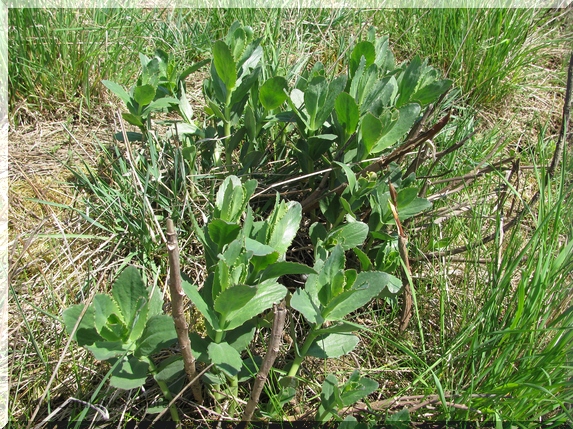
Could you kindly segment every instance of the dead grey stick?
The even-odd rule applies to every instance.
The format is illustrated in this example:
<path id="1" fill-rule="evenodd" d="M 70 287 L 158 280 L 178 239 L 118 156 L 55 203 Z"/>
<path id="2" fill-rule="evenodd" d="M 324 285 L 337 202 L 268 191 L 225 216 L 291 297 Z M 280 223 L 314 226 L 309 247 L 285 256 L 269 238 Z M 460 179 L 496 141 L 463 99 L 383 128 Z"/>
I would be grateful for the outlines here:
<path id="1" fill-rule="evenodd" d="M 286 315 L 286 310 L 284 301 L 277 305 L 275 305 L 273 326 L 267 354 L 266 354 L 255 380 L 251 396 L 247 404 L 243 415 L 242 420 L 246 422 L 250 421 L 253 415 L 258 402 L 269 372 L 272 367 L 280 349 L 282 334 L 284 327 Z"/>
<path id="2" fill-rule="evenodd" d="M 196 379 L 196 373 L 195 360 L 193 356 L 190 342 L 187 322 L 185 318 L 183 299 L 185 295 L 182 289 L 179 258 L 179 251 L 177 237 L 172 219 L 167 219 L 167 247 L 169 256 L 170 276 L 169 282 L 171 298 L 172 314 L 180 346 L 184 364 L 185 371 L 188 378 L 191 381 Z M 203 399 L 200 382 L 197 380 L 191 384 L 191 389 L 196 403 L 203 404 Z"/>

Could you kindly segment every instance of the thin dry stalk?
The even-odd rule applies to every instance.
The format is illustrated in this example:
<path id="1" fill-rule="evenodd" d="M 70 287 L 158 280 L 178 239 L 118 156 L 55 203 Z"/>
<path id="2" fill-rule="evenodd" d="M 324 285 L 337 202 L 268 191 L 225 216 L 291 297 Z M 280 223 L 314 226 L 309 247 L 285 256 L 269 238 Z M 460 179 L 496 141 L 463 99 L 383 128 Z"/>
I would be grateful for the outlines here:
<path id="1" fill-rule="evenodd" d="M 398 245 L 399 251 L 403 264 L 406 279 L 403 283 L 404 293 L 404 301 L 400 318 L 399 331 L 401 334 L 408 327 L 412 312 L 412 292 L 410 282 L 412 275 L 408 257 L 407 246 L 408 240 L 401 223 L 397 211 L 397 193 L 391 182 L 389 182 L 389 186 L 392 203 L 390 205 L 398 231 Z"/>
<path id="2" fill-rule="evenodd" d="M 167 247 L 169 255 L 170 277 L 169 283 L 172 305 L 172 313 L 184 363 L 185 372 L 190 381 L 196 379 L 196 373 L 195 360 L 193 356 L 189 336 L 188 325 L 185 316 L 183 300 L 185 295 L 182 289 L 181 282 L 179 255 L 179 249 L 177 240 L 177 236 L 172 219 L 167 219 Z M 192 392 L 196 402 L 202 405 L 203 399 L 200 383 L 196 380 L 191 385 Z"/>
<path id="3" fill-rule="evenodd" d="M 284 301 L 277 305 L 275 305 L 273 326 L 267 354 L 266 354 L 255 380 L 251 396 L 245 409 L 242 420 L 246 422 L 250 421 L 253 415 L 258 402 L 269 372 L 273 365 L 280 350 L 281 341 L 286 317 L 286 310 Z"/>

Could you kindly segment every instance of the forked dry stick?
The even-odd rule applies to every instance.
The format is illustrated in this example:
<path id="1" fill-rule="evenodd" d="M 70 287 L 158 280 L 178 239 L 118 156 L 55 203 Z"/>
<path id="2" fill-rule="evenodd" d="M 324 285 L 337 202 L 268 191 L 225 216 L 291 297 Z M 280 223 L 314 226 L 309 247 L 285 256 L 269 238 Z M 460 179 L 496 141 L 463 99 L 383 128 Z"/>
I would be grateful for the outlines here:
<path id="1" fill-rule="evenodd" d="M 268 351 L 263 361 L 255 380 L 250 398 L 245 409 L 242 420 L 246 422 L 250 421 L 253 415 L 258 402 L 269 372 L 272 367 L 280 349 L 282 334 L 284 327 L 286 315 L 286 310 L 284 301 L 277 305 L 275 305 L 274 314 L 274 318 L 271 336 Z"/>
<path id="2" fill-rule="evenodd" d="M 408 239 L 405 233 L 398 215 L 397 208 L 397 194 L 395 189 L 391 182 L 389 182 L 389 186 L 391 199 L 390 206 L 396 224 L 398 229 L 398 245 L 400 256 L 402 260 L 406 279 L 403 283 L 404 291 L 404 300 L 400 318 L 399 331 L 402 332 L 408 327 L 412 312 L 412 292 L 410 284 L 410 280 L 412 276 L 408 255 L 407 248 Z"/>
<path id="3" fill-rule="evenodd" d="M 185 295 L 182 289 L 179 258 L 179 251 L 177 237 L 172 219 L 167 219 L 167 246 L 169 257 L 170 275 L 169 284 L 171 297 L 172 313 L 184 363 L 185 372 L 190 381 L 195 380 L 191 385 L 191 389 L 195 400 L 198 404 L 203 404 L 203 398 L 201 390 L 201 386 L 196 376 L 195 360 L 193 356 L 189 336 L 188 325 L 185 316 L 183 298 Z"/>

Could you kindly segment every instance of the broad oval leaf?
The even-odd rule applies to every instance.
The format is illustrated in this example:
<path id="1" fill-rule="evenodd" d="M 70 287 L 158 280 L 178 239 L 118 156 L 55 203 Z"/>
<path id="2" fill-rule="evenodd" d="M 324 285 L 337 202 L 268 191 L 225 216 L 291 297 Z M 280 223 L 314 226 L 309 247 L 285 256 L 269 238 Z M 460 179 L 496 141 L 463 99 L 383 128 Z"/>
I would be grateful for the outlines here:
<path id="1" fill-rule="evenodd" d="M 209 222 L 208 226 L 208 230 L 209 236 L 218 247 L 218 250 L 221 251 L 224 245 L 228 244 L 235 240 L 239 234 L 241 229 L 240 226 L 234 223 L 227 222 L 221 219 L 214 219 Z"/>
<path id="2" fill-rule="evenodd" d="M 428 209 L 432 207 L 432 203 L 427 199 L 417 197 L 409 203 L 404 207 L 398 210 L 398 213 L 400 220 L 405 220 L 422 212 L 423 211 Z"/>
<path id="3" fill-rule="evenodd" d="M 128 390 L 140 387 L 145 384 L 148 375 L 149 365 L 147 361 L 139 359 L 133 356 L 129 358 L 124 358 L 115 368 L 112 372 L 110 379 L 110 386 L 121 389 Z"/>
<path id="4" fill-rule="evenodd" d="M 368 41 L 363 41 L 356 44 L 352 52 L 349 64 L 350 72 L 350 76 L 354 76 L 355 73 L 358 68 L 360 63 L 361 57 L 365 57 L 365 67 L 367 67 L 374 63 L 376 57 L 376 53 L 374 45 Z"/>
<path id="5" fill-rule="evenodd" d="M 126 112 L 122 113 L 122 118 L 128 122 L 128 123 L 142 128 L 143 124 L 141 117 L 133 114 L 131 113 L 124 113 Z"/>
<path id="6" fill-rule="evenodd" d="M 152 102 L 155 98 L 156 90 L 152 85 L 146 84 L 147 85 L 136 86 L 133 91 L 133 97 L 140 107 L 146 106 Z"/>
<path id="7" fill-rule="evenodd" d="M 98 341 L 91 345 L 85 346 L 85 348 L 92 352 L 92 353 L 97 360 L 103 361 L 127 354 L 126 353 L 133 344 L 126 344 L 121 341 Z"/>
<path id="8" fill-rule="evenodd" d="M 346 136 L 351 136 L 356 130 L 359 119 L 359 109 L 357 104 L 352 96 L 345 92 L 341 92 L 338 96 L 335 103 L 335 109 L 338 121 L 344 130 Z"/>
<path id="9" fill-rule="evenodd" d="M 93 305 L 90 305 L 86 311 L 75 333 L 74 339 L 77 341 L 80 346 L 89 345 L 102 340 L 102 338 L 96 329 L 96 320 L 95 309 Z M 73 329 L 81 314 L 84 308 L 84 304 L 77 304 L 65 310 L 62 315 L 65 327 L 68 334 L 71 334 Z"/>
<path id="10" fill-rule="evenodd" d="M 285 92 L 288 86 L 286 79 L 281 76 L 275 76 L 265 81 L 259 91 L 259 98 L 263 106 L 268 110 L 273 110 L 282 105 L 287 98 L 287 94 Z"/>
<path id="11" fill-rule="evenodd" d="M 349 353 L 356 347 L 359 341 L 358 337 L 352 334 L 344 333 L 335 333 L 317 337 L 310 347 L 307 353 L 307 356 L 311 356 L 319 358 L 336 358 Z"/>
<path id="12" fill-rule="evenodd" d="M 352 222 L 335 228 L 329 233 L 324 241 L 329 246 L 331 246 L 339 244 L 344 251 L 354 248 L 363 244 L 368 234 L 369 229 L 367 224 L 358 221 L 356 222 Z"/>
<path id="13" fill-rule="evenodd" d="M 382 130 L 382 124 L 380 120 L 369 112 L 367 112 L 363 117 L 361 123 L 361 130 L 362 140 L 364 144 L 365 148 L 365 157 L 369 154 L 380 138 Z"/>
<path id="14" fill-rule="evenodd" d="M 293 294 L 290 301 L 290 306 L 294 309 L 301 313 L 310 324 L 321 325 L 324 321 L 321 315 L 320 306 L 319 304 L 314 302 L 306 290 L 302 289 L 297 289 Z"/>
<path id="15" fill-rule="evenodd" d="M 155 380 L 162 382 L 167 382 L 174 381 L 174 379 L 178 378 L 184 374 L 184 364 L 182 356 L 175 355 L 171 358 L 167 359 L 161 363 L 158 369 L 156 374 L 154 376 Z"/>
<path id="16" fill-rule="evenodd" d="M 417 91 L 411 96 L 411 100 L 419 102 L 423 107 L 435 101 L 452 86 L 453 81 L 448 79 L 443 79 L 445 80 L 435 81 L 425 86 Z"/>
<path id="17" fill-rule="evenodd" d="M 217 74 L 225 85 L 228 92 L 235 88 L 237 78 L 236 69 L 236 65 L 230 50 L 226 43 L 220 40 L 213 45 L 213 61 Z"/>
<path id="18" fill-rule="evenodd" d="M 238 310 L 248 303 L 252 299 L 256 293 L 256 289 L 254 287 L 243 285 L 235 285 L 221 292 L 214 302 L 214 309 L 221 314 L 221 319 L 227 319 L 227 315 L 234 311 Z"/>
<path id="19" fill-rule="evenodd" d="M 286 296 L 287 290 L 284 286 L 272 281 L 267 281 L 261 283 L 256 289 L 256 293 L 251 300 L 238 310 L 230 312 L 227 316 L 228 325 L 223 329 L 227 331 L 237 328 L 249 320 L 265 311 L 269 309 L 275 304 L 281 301 Z"/>
<path id="20" fill-rule="evenodd" d="M 367 396 L 376 391 L 379 385 L 376 381 L 370 379 L 365 377 L 360 377 L 358 380 L 354 381 L 352 376 L 351 378 L 341 389 L 341 399 L 344 406 L 350 406 Z M 354 372 L 357 374 L 357 371 Z"/>
<path id="21" fill-rule="evenodd" d="M 211 343 L 207 349 L 210 360 L 214 364 L 222 371 L 232 377 L 238 374 L 242 367 L 243 362 L 238 351 L 227 343 Z"/>
<path id="22" fill-rule="evenodd" d="M 161 350 L 161 349 L 169 347 L 172 343 L 176 341 L 177 337 L 174 324 L 172 317 L 165 315 L 158 315 L 149 319 L 141 336 L 137 343 L 134 355 L 141 357 L 149 356 Z"/>
<path id="23" fill-rule="evenodd" d="M 276 279 L 284 275 L 311 274 L 317 274 L 313 268 L 306 265 L 294 262 L 286 261 L 283 261 L 274 263 L 266 268 L 263 272 L 260 280 L 262 281 L 270 279 Z"/>
<path id="24" fill-rule="evenodd" d="M 394 276 L 383 272 L 376 271 L 360 272 L 355 281 L 352 289 L 348 290 L 333 298 L 322 312 L 325 321 L 343 320 L 345 316 L 367 304 L 370 300 L 383 294 L 388 297 L 395 295 L 401 290 L 402 282 Z"/>

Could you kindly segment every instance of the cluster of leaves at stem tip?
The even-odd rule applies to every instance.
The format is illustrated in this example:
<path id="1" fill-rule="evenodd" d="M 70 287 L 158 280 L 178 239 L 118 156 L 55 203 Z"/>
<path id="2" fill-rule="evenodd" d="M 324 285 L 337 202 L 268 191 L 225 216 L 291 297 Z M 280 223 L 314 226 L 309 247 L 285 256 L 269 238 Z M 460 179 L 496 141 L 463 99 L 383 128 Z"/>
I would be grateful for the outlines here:
<path id="1" fill-rule="evenodd" d="M 384 172 L 361 172 L 370 158 L 380 156 L 401 141 L 420 118 L 422 110 L 450 89 L 451 81 L 439 78 L 438 72 L 416 57 L 410 62 L 397 66 L 387 37 L 377 37 L 374 29 L 350 51 L 346 72 L 332 77 L 320 61 L 288 80 L 265 67 L 263 47 L 250 28 L 235 22 L 226 37 L 213 43 L 212 57 L 180 72 L 174 58 L 159 50 L 152 59 L 140 54 L 142 73 L 130 91 L 113 82 L 103 81 L 128 107 L 122 117 L 141 131 L 117 137 L 154 144 L 152 115 L 175 111 L 180 119 L 165 121 L 171 127 L 164 138 L 180 141 L 184 158 L 194 173 L 224 166 L 229 174 L 264 172 L 269 162 L 292 157 L 297 163 L 285 163 L 281 173 L 295 176 L 330 167 L 329 190 L 345 184 L 343 193 L 326 192 L 319 205 L 324 222 L 314 222 L 308 231 L 314 250 L 314 266 L 287 261 L 285 257 L 298 231 L 303 217 L 301 203 L 277 199 L 269 215 L 256 214 L 248 203 L 258 184 L 254 179 L 243 181 L 235 175 L 228 175 L 219 187 L 209 219 L 203 228 L 196 224 L 195 232 L 205 248 L 207 279 L 201 287 L 185 279 L 182 288 L 205 321 L 206 332 L 189 332 L 193 354 L 199 363 L 214 365 L 201 378 L 216 402 L 239 396 L 239 383 L 246 382 L 256 374 L 262 358 L 254 356 L 250 347 L 257 329 L 269 326 L 265 312 L 284 299 L 306 322 L 308 330 L 295 340 L 294 357 L 270 391 L 274 393 L 273 405 L 261 409 L 270 418 L 295 395 L 300 365 L 306 357 L 335 358 L 351 352 L 360 340 L 354 333 L 364 327 L 346 319 L 374 298 L 390 298 L 401 292 L 402 282 L 386 272 L 397 267 L 396 235 L 387 227 L 395 221 L 390 207 L 389 182 L 397 191 L 396 208 L 402 221 L 430 207 L 428 200 L 419 197 L 414 173 L 406 175 L 396 163 Z M 175 356 L 155 366 L 151 355 L 175 342 L 176 336 L 171 318 L 162 314 L 162 301 L 157 290 L 148 291 L 134 268 L 128 268 L 116 279 L 111 296 L 97 293 L 74 331 L 85 305 L 76 305 L 63 312 L 67 330 L 99 360 L 109 360 L 112 365 L 110 384 L 126 390 L 142 386 L 151 373 L 167 394 L 180 390 L 183 368 L 181 356 Z M 333 374 L 325 377 L 316 418 L 325 421 L 339 416 L 336 411 L 368 395 L 377 389 L 377 383 L 355 373 L 341 385 Z M 208 64 L 210 76 L 203 82 L 206 120 L 198 125 L 186 93 L 185 78 Z M 280 280 L 284 275 L 305 275 L 305 286 L 290 294 Z M 357 263 L 352 266 L 346 258 L 351 251 Z M 317 187 L 316 179 L 309 175 L 308 186 Z M 366 223 L 359 220 L 366 211 L 370 212 Z"/>

